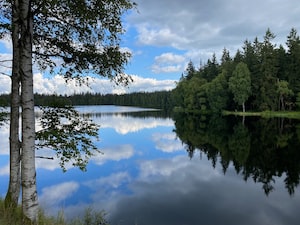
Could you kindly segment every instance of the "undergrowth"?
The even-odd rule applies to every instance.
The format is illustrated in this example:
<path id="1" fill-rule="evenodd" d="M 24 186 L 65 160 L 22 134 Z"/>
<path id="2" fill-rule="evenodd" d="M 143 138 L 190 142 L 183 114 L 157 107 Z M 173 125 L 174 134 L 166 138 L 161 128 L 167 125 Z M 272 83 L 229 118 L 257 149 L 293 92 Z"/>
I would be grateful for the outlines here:
<path id="1" fill-rule="evenodd" d="M 43 210 L 39 210 L 38 220 L 38 224 L 36 225 L 109 225 L 109 224 L 105 218 L 105 213 L 102 211 L 96 211 L 91 208 L 87 208 L 83 217 L 81 218 L 76 218 L 71 220 L 67 220 L 65 219 L 63 211 L 60 211 L 56 217 L 50 216 L 46 216 Z M 4 204 L 4 200 L 0 198 L 0 225 L 25 225 L 22 220 L 22 211 L 20 206 L 19 206 L 15 209 L 7 209 Z"/>

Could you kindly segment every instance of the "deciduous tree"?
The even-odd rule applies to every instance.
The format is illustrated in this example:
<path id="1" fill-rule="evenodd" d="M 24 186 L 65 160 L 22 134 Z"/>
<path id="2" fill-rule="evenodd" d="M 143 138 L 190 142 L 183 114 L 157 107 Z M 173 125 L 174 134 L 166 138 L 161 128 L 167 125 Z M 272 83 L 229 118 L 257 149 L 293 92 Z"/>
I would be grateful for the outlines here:
<path id="1" fill-rule="evenodd" d="M 239 104 L 237 105 L 242 105 L 243 111 L 244 113 L 245 111 L 245 102 L 249 97 L 251 93 L 251 79 L 250 72 L 246 64 L 242 62 L 241 62 L 239 63 L 238 63 L 233 73 L 232 77 L 230 77 L 229 82 L 229 88 L 233 94 L 234 96 L 234 101 Z"/>
<path id="2" fill-rule="evenodd" d="M 22 184 L 22 203 L 24 216 L 33 223 L 37 223 L 37 213 L 38 205 L 36 187 L 35 164 L 35 135 L 33 85 L 33 62 L 37 65 L 39 69 L 46 70 L 50 72 L 63 74 L 66 79 L 76 78 L 81 84 L 83 76 L 91 73 L 107 77 L 118 83 L 128 84 L 132 79 L 123 74 L 124 66 L 128 61 L 130 53 L 122 50 L 120 46 L 120 36 L 124 31 L 121 18 L 124 12 L 136 6 L 129 0 L 107 0 L 103 1 L 95 0 L 80 0 L 76 1 L 62 0 L 48 0 L 44 1 L 28 0 L 5 0 L 0 2 L 0 38 L 10 37 L 13 45 L 12 93 L 12 103 L 10 142 L 11 166 L 10 183 L 7 198 L 9 205 L 15 205 L 19 191 L 18 185 Z M 19 140 L 19 116 L 17 111 L 20 105 L 22 110 L 22 123 L 21 140 Z M 21 163 L 21 181 L 19 176 Z M 12 169 L 16 170 L 12 174 Z"/>

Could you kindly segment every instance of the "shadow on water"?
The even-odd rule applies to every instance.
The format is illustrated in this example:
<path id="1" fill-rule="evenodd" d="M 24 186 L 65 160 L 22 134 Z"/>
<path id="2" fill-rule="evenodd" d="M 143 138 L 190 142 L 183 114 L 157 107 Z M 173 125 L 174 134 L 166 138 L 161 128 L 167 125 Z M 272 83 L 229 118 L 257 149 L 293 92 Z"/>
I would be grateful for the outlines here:
<path id="1" fill-rule="evenodd" d="M 213 168 L 220 162 L 225 175 L 227 170 L 231 162 L 233 164 L 237 174 L 241 174 L 244 180 L 252 179 L 255 183 L 261 183 L 264 191 L 266 195 L 273 191 L 276 177 L 284 177 L 285 188 L 291 196 L 299 184 L 300 166 L 300 121 L 282 118 L 264 119 L 256 117 L 247 118 L 244 125 L 240 117 L 228 117 L 185 115 L 174 114 L 175 126 L 175 131 L 177 135 L 186 146 L 186 150 L 190 158 L 195 157 L 196 152 L 200 152 L 201 157 L 204 153 L 212 163 Z"/>

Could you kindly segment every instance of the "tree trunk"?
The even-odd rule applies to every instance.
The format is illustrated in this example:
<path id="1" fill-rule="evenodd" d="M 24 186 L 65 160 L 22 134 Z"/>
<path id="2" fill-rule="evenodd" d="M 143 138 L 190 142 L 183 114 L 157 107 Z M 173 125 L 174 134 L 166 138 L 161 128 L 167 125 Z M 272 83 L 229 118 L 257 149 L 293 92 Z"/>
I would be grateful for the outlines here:
<path id="1" fill-rule="evenodd" d="M 243 109 L 243 113 L 245 113 L 245 103 L 243 101 L 242 105 Z"/>
<path id="2" fill-rule="evenodd" d="M 17 206 L 20 193 L 21 178 L 20 175 L 20 153 L 19 130 L 19 123 L 20 91 L 20 85 L 19 62 L 20 58 L 19 45 L 19 6 L 18 1 L 13 1 L 12 14 L 12 33 L 13 55 L 13 59 L 11 81 L 11 101 L 10 124 L 10 174 L 9 185 L 5 200 L 5 206 L 10 208 L 14 208 Z"/>
<path id="3" fill-rule="evenodd" d="M 21 168 L 22 190 L 22 209 L 26 220 L 29 219 L 31 223 L 35 224 L 37 223 L 38 207 L 38 202 L 36 186 L 35 154 L 35 125 L 34 108 L 33 85 L 32 58 L 32 39 L 33 31 L 32 29 L 33 21 L 31 13 L 31 0 L 22 0 L 20 8 L 21 21 L 21 50 L 20 71 L 21 77 L 22 121 L 22 159 Z"/>

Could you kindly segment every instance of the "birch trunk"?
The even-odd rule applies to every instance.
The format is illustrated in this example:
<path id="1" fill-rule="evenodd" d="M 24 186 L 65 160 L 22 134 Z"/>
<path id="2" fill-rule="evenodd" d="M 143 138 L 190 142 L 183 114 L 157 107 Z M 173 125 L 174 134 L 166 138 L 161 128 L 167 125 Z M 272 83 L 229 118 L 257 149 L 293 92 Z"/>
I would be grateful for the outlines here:
<path id="1" fill-rule="evenodd" d="M 20 152 L 19 129 L 19 123 L 20 91 L 20 85 L 19 62 L 20 58 L 19 45 L 19 4 L 18 0 L 13 1 L 12 14 L 12 35 L 13 55 L 13 59 L 11 81 L 11 102 L 10 125 L 10 174 L 9 185 L 5 200 L 6 207 L 13 208 L 17 206 L 20 193 L 21 178 L 20 175 Z"/>
<path id="2" fill-rule="evenodd" d="M 22 146 L 21 144 L 22 152 L 21 174 L 22 184 L 22 209 L 26 220 L 29 219 L 33 224 L 37 224 L 38 206 L 38 202 L 36 186 L 35 154 L 35 125 L 34 108 L 33 85 L 32 58 L 32 47 L 33 21 L 31 13 L 31 0 L 20 0 L 21 30 L 21 51 L 20 70 L 21 78 L 22 122 Z"/>

